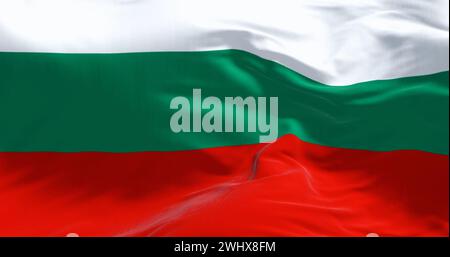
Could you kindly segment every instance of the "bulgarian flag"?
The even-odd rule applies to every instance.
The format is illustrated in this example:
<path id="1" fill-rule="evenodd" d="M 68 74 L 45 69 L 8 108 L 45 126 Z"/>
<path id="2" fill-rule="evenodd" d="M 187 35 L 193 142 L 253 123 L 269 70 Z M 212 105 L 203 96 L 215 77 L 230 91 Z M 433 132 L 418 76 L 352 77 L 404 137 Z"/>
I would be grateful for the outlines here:
<path id="1" fill-rule="evenodd" d="M 421 1 L 357 0 L 353 1 L 295 0 L 270 1 L 260 0 L 157 0 L 0 0 L 0 236 L 363 236 L 449 236 L 449 2 L 445 0 Z M 225 114 L 227 97 L 246 100 L 234 109 L 235 116 Z M 186 99 L 187 106 L 172 105 L 174 99 Z M 173 124 L 181 129 L 174 131 L 171 120 L 182 117 Z M 236 126 L 242 117 L 245 127 Z M 272 139 L 260 140 L 271 132 Z M 271 99 L 278 99 L 275 105 L 268 105 Z M 270 123 L 270 131 L 261 129 Z"/>

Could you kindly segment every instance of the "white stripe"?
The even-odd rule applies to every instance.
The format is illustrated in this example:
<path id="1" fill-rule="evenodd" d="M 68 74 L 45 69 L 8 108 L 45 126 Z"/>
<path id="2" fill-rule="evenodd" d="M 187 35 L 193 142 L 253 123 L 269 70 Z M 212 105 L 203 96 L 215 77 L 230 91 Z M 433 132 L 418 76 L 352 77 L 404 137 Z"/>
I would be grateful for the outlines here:
<path id="1" fill-rule="evenodd" d="M 226 49 L 241 49 L 278 62 L 312 79 L 331 85 L 344 85 L 365 81 L 428 74 L 449 69 L 449 0 L 424 0 L 420 1 L 402 0 L 356 0 L 352 1 L 284 0 L 271 1 L 257 0 L 185 0 L 35 0 L 0 0 L 0 51 L 88 53 L 167 51 L 196 51 Z"/>

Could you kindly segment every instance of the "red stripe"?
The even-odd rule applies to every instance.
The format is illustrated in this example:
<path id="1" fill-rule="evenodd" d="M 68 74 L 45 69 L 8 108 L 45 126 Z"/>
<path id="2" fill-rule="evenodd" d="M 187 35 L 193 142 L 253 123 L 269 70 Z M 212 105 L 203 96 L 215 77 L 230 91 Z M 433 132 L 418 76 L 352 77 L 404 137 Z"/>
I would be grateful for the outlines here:
<path id="1" fill-rule="evenodd" d="M 74 232 L 81 236 L 114 235 L 139 236 L 151 235 L 162 236 L 323 236 L 364 236 L 369 233 L 376 233 L 382 236 L 448 236 L 449 194 L 449 175 L 448 156 L 416 151 L 378 152 L 332 148 L 305 143 L 292 136 L 286 136 L 269 145 L 254 145 L 173 152 L 107 153 L 0 153 L 0 236 L 62 236 Z"/>

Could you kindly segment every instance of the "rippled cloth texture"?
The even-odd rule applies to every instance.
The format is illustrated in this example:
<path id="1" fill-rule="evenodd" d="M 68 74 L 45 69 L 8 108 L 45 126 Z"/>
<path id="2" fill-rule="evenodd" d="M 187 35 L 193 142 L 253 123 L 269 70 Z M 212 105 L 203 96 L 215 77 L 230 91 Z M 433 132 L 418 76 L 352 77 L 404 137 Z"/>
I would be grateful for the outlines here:
<path id="1" fill-rule="evenodd" d="M 0 236 L 63 236 L 74 233 L 83 236 L 362 236 L 374 233 L 383 236 L 448 236 L 449 194 L 448 137 L 449 133 L 449 5 L 449 1 L 373 0 L 344 1 L 324 0 L 227 0 L 0 0 Z M 259 144 L 258 133 L 173 133 L 170 129 L 170 100 L 177 96 L 191 97 L 193 88 L 201 88 L 204 96 L 279 97 L 279 139 L 272 144 Z"/>
<path id="2" fill-rule="evenodd" d="M 324 147 L 303 142 L 294 136 L 288 135 L 271 144 L 263 144 L 166 153 L 148 152 L 119 154 L 109 153 L 0 153 L 0 195 L 2 224 L 0 234 L 61 236 L 73 232 L 83 236 L 107 235 L 112 236 L 355 236 L 365 236 L 369 233 L 376 233 L 382 236 L 448 236 L 448 217 L 449 187 L 448 156 L 416 151 L 375 152 Z"/>
<path id="3" fill-rule="evenodd" d="M 180 0 L 159 1 L 151 0 L 45 0 L 9 1 L 0 1 L 0 51 L 15 52 L 103 53 L 174 51 L 198 51 L 232 49 L 243 50 L 267 59 L 276 61 L 312 79 L 330 85 L 346 85 L 367 81 L 429 74 L 448 70 L 449 40 L 449 0 L 422 1 L 400 0 L 357 0 L 345 1 L 323 0 L 284 0 L 280 1 L 262 0 L 229 0 L 225 1 L 193 0 L 188 1 Z"/>
<path id="4" fill-rule="evenodd" d="M 239 50 L 222 50 L 202 52 L 170 52 L 99 54 L 13 53 L 0 53 L 0 78 L 4 83 L 0 84 L 0 123 L 6 124 L 0 127 L 0 151 L 45 151 L 68 152 L 91 151 L 117 152 L 190 150 L 212 147 L 259 143 L 259 133 L 240 133 L 173 133 L 169 126 L 169 120 L 176 110 L 169 109 L 171 100 L 179 95 L 192 100 L 192 88 L 202 88 L 202 100 L 211 95 L 223 100 L 226 96 L 278 97 L 278 135 L 294 134 L 306 141 L 323 145 L 347 148 L 385 151 L 389 150 L 412 149 L 448 154 L 449 128 L 448 89 L 449 79 L 448 72 L 388 80 L 372 81 L 341 87 L 334 87 L 316 82 L 279 64 Z"/>

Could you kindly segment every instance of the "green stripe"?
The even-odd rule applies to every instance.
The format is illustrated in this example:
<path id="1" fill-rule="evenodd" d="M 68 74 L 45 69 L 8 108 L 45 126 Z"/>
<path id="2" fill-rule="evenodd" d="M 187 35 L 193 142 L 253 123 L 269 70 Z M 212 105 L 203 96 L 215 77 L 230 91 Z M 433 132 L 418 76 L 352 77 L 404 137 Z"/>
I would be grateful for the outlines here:
<path id="1" fill-rule="evenodd" d="M 232 50 L 203 52 L 168 52 L 103 54 L 0 53 L 0 151 L 59 151 L 63 152 L 94 151 L 116 152 L 185 150 L 211 147 L 259 143 L 259 136 L 255 133 L 174 133 L 170 130 L 169 121 L 173 111 L 169 109 L 170 99 L 179 95 L 191 97 L 193 88 L 201 88 L 204 96 L 212 95 L 220 97 L 231 96 L 279 96 L 279 136 L 289 133 L 294 134 L 306 141 L 322 145 L 348 148 L 378 150 L 414 149 L 447 154 L 449 130 L 448 113 L 449 80 L 448 71 L 431 75 L 361 83 L 345 87 L 330 87 L 311 80 L 281 65 L 242 51 Z"/>

